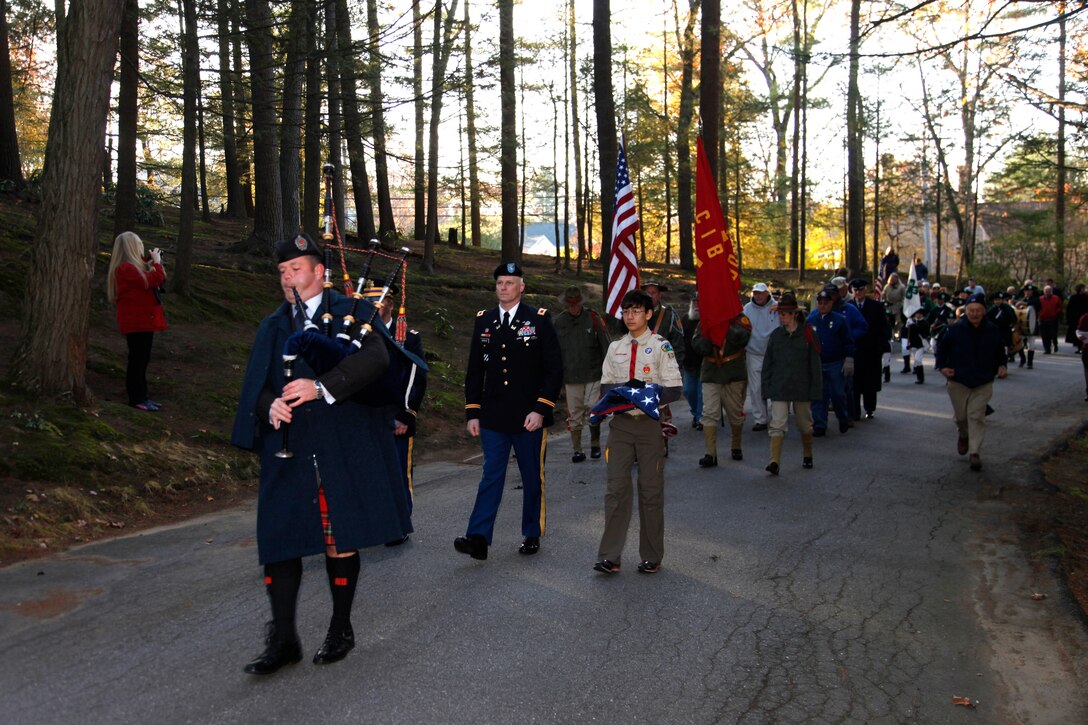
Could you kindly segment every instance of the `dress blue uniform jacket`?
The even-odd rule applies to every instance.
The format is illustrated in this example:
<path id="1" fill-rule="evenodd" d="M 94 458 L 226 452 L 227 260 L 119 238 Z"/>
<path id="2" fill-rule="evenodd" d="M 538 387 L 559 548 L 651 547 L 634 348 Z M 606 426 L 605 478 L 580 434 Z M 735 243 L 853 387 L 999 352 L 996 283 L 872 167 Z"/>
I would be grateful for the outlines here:
<path id="1" fill-rule="evenodd" d="M 416 426 L 417 414 L 424 400 L 427 383 L 427 368 L 412 363 L 406 367 L 402 385 L 402 395 L 399 401 L 400 410 L 396 414 L 396 420 L 408 426 L 406 435 L 410 437 L 416 435 Z M 403 348 L 420 359 L 424 359 L 424 353 L 421 336 L 417 330 L 408 329 Z"/>
<path id="2" fill-rule="evenodd" d="M 258 452 L 261 462 L 257 530 L 259 558 L 262 564 L 322 553 L 325 547 L 317 498 L 318 474 L 325 492 L 333 534 L 339 551 L 349 551 L 399 539 L 412 530 L 393 437 L 393 407 L 368 404 L 365 388 L 379 380 L 389 367 L 390 355 L 404 355 L 378 323 L 359 351 L 345 358 L 336 368 L 318 377 L 301 355 L 295 364 L 295 378 L 318 378 L 338 401 L 330 406 L 322 397 L 294 409 L 289 438 L 294 458 L 280 459 L 273 455 L 282 448 L 283 428 L 276 432 L 268 422 L 268 407 L 284 386 L 282 351 L 292 331 L 292 308 L 285 302 L 260 324 L 247 366 L 232 436 L 233 445 Z M 332 306 L 335 330 L 351 307 L 351 301 L 334 292 Z M 364 299 L 356 316 L 366 320 L 372 308 Z"/>
<path id="3" fill-rule="evenodd" d="M 553 412 L 560 390 L 563 374 L 561 351 L 554 326 L 546 310 L 536 308 L 521 302 L 509 327 L 502 327 L 500 306 L 478 312 L 472 337 L 465 381 L 466 420 L 479 419 L 483 428 L 511 434 L 523 432 L 525 417 L 532 412 L 541 413 L 544 427 L 549 427 L 554 423 Z"/>
<path id="4" fill-rule="evenodd" d="M 832 311 L 824 315 L 820 315 L 819 311 L 812 311 L 805 321 L 814 326 L 819 337 L 821 346 L 820 355 L 822 363 L 826 364 L 841 361 L 848 357 L 855 357 L 855 344 L 850 332 L 846 318 L 842 314 Z"/>

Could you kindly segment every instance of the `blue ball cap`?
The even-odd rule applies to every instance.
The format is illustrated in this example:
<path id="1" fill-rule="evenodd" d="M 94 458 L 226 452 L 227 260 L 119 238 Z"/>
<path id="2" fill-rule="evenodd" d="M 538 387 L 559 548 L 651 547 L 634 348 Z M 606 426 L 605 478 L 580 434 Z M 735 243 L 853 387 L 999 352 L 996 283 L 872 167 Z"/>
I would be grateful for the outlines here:
<path id="1" fill-rule="evenodd" d="M 970 304 L 974 303 L 981 304 L 985 306 L 986 302 L 985 295 L 980 293 L 976 293 L 969 296 L 966 301 L 966 304 Z"/>

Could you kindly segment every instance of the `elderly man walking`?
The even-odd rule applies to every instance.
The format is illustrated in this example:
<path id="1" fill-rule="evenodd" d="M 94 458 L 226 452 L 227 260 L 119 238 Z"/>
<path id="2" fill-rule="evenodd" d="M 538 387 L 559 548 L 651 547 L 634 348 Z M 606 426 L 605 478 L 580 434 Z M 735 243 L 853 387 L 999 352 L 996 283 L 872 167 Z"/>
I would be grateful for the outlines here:
<path id="1" fill-rule="evenodd" d="M 964 316 L 949 328 L 937 350 L 937 368 L 948 381 L 947 388 L 952 403 L 958 434 L 957 450 L 960 455 L 968 454 L 970 468 L 974 471 L 982 470 L 980 451 L 985 433 L 986 408 L 992 396 L 994 377 L 1006 378 L 1006 359 L 1000 331 L 995 324 L 986 318 L 985 295 L 975 294 L 968 298 Z"/>
<path id="2" fill-rule="evenodd" d="M 762 390 L 762 371 L 769 338 L 772 332 L 779 327 L 776 302 L 772 299 L 766 284 L 761 282 L 753 286 L 751 299 L 743 308 L 744 315 L 748 318 L 751 324 L 751 334 L 747 347 L 748 402 L 754 419 L 753 431 L 767 431 L 769 419 L 767 399 Z"/>

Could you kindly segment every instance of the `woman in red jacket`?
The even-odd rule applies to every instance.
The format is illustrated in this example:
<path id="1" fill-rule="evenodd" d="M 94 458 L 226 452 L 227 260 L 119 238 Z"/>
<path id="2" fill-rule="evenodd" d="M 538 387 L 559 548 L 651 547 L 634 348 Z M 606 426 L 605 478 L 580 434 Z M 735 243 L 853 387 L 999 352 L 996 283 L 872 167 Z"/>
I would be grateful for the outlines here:
<path id="1" fill-rule="evenodd" d="M 161 262 L 161 249 L 153 249 L 145 256 L 143 241 L 134 232 L 124 232 L 116 237 L 108 275 L 108 299 L 117 307 L 117 318 L 121 332 L 126 336 L 129 354 L 126 375 L 126 383 L 129 405 L 145 411 L 157 412 L 161 405 L 149 399 L 147 393 L 146 370 L 149 363 L 154 333 L 167 329 L 161 301 L 157 294 L 158 288 L 164 283 L 166 275 Z"/>

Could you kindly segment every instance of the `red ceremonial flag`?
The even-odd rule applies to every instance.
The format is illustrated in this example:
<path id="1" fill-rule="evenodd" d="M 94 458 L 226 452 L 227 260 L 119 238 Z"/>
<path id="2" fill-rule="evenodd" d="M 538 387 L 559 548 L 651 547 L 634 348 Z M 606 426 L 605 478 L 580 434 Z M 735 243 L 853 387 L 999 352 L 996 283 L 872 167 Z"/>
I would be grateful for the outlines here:
<path id="1" fill-rule="evenodd" d="M 639 228 L 639 221 L 635 204 L 623 143 L 618 145 L 618 155 L 615 196 L 615 206 L 613 219 L 608 280 L 605 310 L 608 315 L 622 319 L 621 301 L 624 295 L 629 291 L 639 287 L 639 271 L 634 236 Z"/>
<path id="2" fill-rule="evenodd" d="M 716 346 L 722 347 L 730 322 L 743 312 L 739 296 L 740 278 L 738 263 L 723 215 L 714 180 L 706 158 L 703 142 L 700 136 L 697 151 L 696 208 L 694 231 L 695 236 L 696 277 L 699 299 L 701 333 Z"/>

